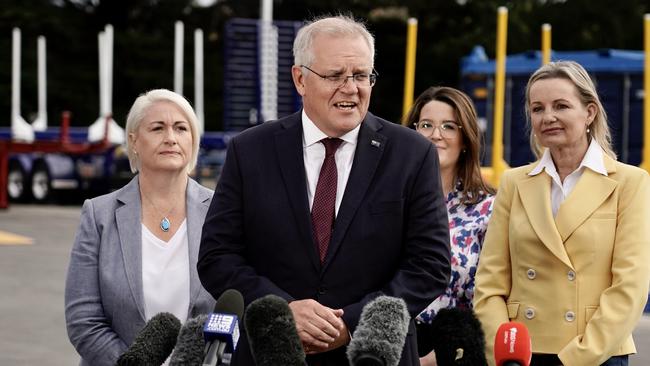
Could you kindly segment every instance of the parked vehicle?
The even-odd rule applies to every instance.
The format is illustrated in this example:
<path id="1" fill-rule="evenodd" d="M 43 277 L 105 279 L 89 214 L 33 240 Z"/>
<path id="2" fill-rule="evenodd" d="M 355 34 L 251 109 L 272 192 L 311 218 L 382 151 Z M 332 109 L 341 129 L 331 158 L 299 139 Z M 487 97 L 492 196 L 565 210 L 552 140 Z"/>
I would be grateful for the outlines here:
<path id="1" fill-rule="evenodd" d="M 17 202 L 45 202 L 54 199 L 59 192 L 71 191 L 88 196 L 98 195 L 120 187 L 132 177 L 127 156 L 122 147 L 124 131 L 111 117 L 112 59 L 112 27 L 107 26 L 100 36 L 100 117 L 88 128 L 69 128 L 69 113 L 61 122 L 61 127 L 46 127 L 45 101 L 40 99 L 44 95 L 45 75 L 39 75 L 39 116 L 45 125 L 37 128 L 37 122 L 27 123 L 20 116 L 20 51 L 20 31 L 14 29 L 14 77 L 11 90 L 16 94 L 12 101 L 12 128 L 0 129 L 0 142 L 20 141 L 9 145 L 6 192 L 9 200 Z M 234 135 L 247 128 L 294 112 L 300 108 L 301 100 L 294 88 L 289 70 L 293 63 L 292 44 L 297 30 L 302 26 L 301 22 L 277 21 L 267 24 L 255 19 L 233 18 L 225 26 L 224 104 L 223 123 L 225 131 L 207 131 L 202 134 L 197 166 L 192 175 L 203 185 L 214 188 L 224 162 L 228 142 Z M 276 81 L 270 88 L 262 82 L 268 79 L 265 64 L 271 63 L 283 71 L 275 76 Z M 202 97 L 193 102 L 198 114 L 202 119 Z M 103 139 L 107 142 L 101 149 L 96 144 L 91 151 L 82 149 Z M 203 90 L 195 90 L 194 95 L 202 95 Z M 265 50 L 274 49 L 270 58 Z M 196 79 L 204 77 L 197 73 Z M 46 145 L 47 149 L 39 148 Z"/>

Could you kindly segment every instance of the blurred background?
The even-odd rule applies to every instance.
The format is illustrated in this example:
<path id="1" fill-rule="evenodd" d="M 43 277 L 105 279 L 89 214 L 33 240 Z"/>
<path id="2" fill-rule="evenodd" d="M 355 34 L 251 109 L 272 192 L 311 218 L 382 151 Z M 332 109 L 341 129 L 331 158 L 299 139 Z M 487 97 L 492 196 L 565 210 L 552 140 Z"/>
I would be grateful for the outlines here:
<path id="1" fill-rule="evenodd" d="M 258 29 L 251 25 L 261 17 L 261 0 L 0 0 L 0 149 L 6 143 L 7 166 L 0 170 L 0 273 L 0 365 L 76 364 L 79 358 L 66 338 L 63 314 L 63 285 L 73 236 L 78 224 L 80 199 L 120 187 L 131 174 L 118 142 L 88 144 L 87 127 L 105 117 L 100 110 L 100 67 L 98 34 L 113 26 L 112 99 L 109 107 L 115 121 L 123 128 L 128 110 L 137 95 L 154 88 L 174 89 L 175 21 L 184 22 L 184 47 L 183 88 L 185 96 L 195 105 L 194 30 L 204 31 L 204 133 L 195 177 L 203 184 L 214 187 L 230 135 L 260 121 L 260 110 L 254 111 L 249 102 L 258 107 L 261 82 L 259 60 L 253 62 L 253 69 L 242 73 L 238 58 L 247 59 L 232 51 L 254 52 Z M 343 13 L 364 20 L 376 38 L 376 69 L 380 76 L 373 89 L 370 110 L 375 114 L 398 123 L 403 118 L 408 18 L 418 19 L 413 97 L 434 84 L 463 88 L 476 102 L 487 142 L 492 142 L 497 26 L 497 7 L 508 8 L 506 85 L 503 158 L 513 167 L 531 160 L 523 119 L 522 87 L 530 73 L 540 65 L 541 25 L 552 24 L 552 49 L 555 56 L 567 50 L 566 57 L 583 57 L 597 84 L 610 118 L 616 147 L 623 161 L 639 165 L 643 140 L 642 103 L 646 97 L 642 82 L 643 70 L 644 14 L 650 12 L 650 2 L 639 0 L 600 1 L 596 0 L 273 0 L 273 18 L 278 28 L 279 43 L 284 45 L 277 63 L 278 99 L 289 100 L 278 113 L 279 117 L 298 109 L 300 104 L 290 95 L 291 40 L 300 22 L 321 15 Z M 37 131 L 34 143 L 10 143 L 12 118 L 19 115 L 30 123 L 39 117 L 37 36 L 47 37 L 47 131 Z M 21 29 L 20 101 L 17 113 L 12 114 L 12 51 L 14 28 Z M 640 353 L 632 358 L 632 366 L 650 365 L 650 316 L 645 315 L 634 333 Z M 234 124 L 234 105 L 246 104 L 242 124 Z M 251 100 L 239 104 L 236 89 L 253 89 Z M 61 123 L 63 110 L 71 113 L 69 140 Z M 491 146 L 487 144 L 484 165 L 490 166 Z M 22 204 L 35 201 L 42 204 L 54 201 L 65 206 Z M 236 78 L 248 72 L 248 80 Z M 650 171 L 650 155 L 644 165 Z M 53 198 L 52 192 L 68 194 Z M 13 204 L 8 210 L 7 195 Z"/>
<path id="2" fill-rule="evenodd" d="M 130 105 L 136 96 L 146 90 L 159 87 L 173 89 L 174 21 L 184 21 L 186 52 L 184 89 L 187 97 L 193 99 L 193 65 L 191 53 L 193 30 L 201 28 L 205 35 L 205 127 L 207 131 L 223 131 L 224 69 L 224 25 L 232 18 L 260 18 L 260 1 L 252 0 L 0 0 L 0 126 L 9 126 L 11 91 L 11 29 L 18 26 L 22 32 L 22 115 L 30 122 L 37 112 L 36 36 L 47 36 L 47 110 L 51 126 L 59 124 L 61 110 L 72 111 L 72 126 L 87 126 L 96 119 L 99 104 L 97 35 L 108 23 L 114 26 L 113 116 L 123 126 Z M 375 114 L 396 122 L 402 115 L 407 17 L 419 19 L 414 96 L 430 85 L 458 86 L 460 79 L 460 61 L 477 45 L 483 46 L 489 58 L 494 59 L 496 34 L 496 10 L 499 5 L 509 8 L 507 54 L 540 48 L 540 28 L 543 23 L 553 24 L 553 50 L 589 50 L 611 48 L 640 50 L 643 46 L 643 13 L 650 11 L 650 5 L 640 0 L 599 1 L 587 0 L 519 0 L 515 1 L 463 0 L 275 0 L 273 6 L 273 19 L 300 21 L 319 15 L 341 12 L 366 20 L 377 41 L 376 68 L 381 77 L 374 89 L 370 108 Z M 277 73 L 290 73 L 281 67 Z"/>

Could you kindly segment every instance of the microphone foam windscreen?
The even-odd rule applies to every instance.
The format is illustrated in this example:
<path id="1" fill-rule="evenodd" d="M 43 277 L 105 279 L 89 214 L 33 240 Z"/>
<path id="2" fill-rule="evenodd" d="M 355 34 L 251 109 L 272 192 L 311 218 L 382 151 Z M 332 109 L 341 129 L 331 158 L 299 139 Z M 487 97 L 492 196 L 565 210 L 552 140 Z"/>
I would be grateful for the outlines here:
<path id="1" fill-rule="evenodd" d="M 380 358 L 385 366 L 396 366 L 400 360 L 405 341 L 410 319 L 406 304 L 403 299 L 386 296 L 380 296 L 364 306 L 358 325 L 347 348 L 347 355 L 352 365 L 360 365 L 359 359 Z"/>
<path id="2" fill-rule="evenodd" d="M 177 340 L 176 345 L 170 359 L 169 366 L 201 365 L 203 360 L 205 346 L 205 342 L 203 334 L 203 330 L 204 324 L 207 318 L 207 315 L 203 314 L 188 320 L 181 328 Z"/>
<path id="3" fill-rule="evenodd" d="M 454 365 L 463 366 L 483 366 L 488 364 L 485 355 L 485 340 L 483 331 L 480 322 L 476 317 L 471 309 L 461 308 L 451 308 L 449 309 L 441 309 L 434 318 L 430 326 L 428 334 L 424 335 L 431 338 L 431 342 L 436 355 L 436 359 L 439 366 L 450 366 Z"/>
<path id="4" fill-rule="evenodd" d="M 529 366 L 531 361 L 532 353 L 531 339 L 528 330 L 524 324 L 512 321 L 503 324 L 499 327 L 495 335 L 494 350 L 495 361 L 497 366 L 501 366 L 511 362 L 522 366 Z"/>
<path id="5" fill-rule="evenodd" d="M 214 313 L 222 313 L 238 315 L 236 316 L 241 320 L 244 310 L 244 302 L 242 294 L 238 291 L 233 289 L 228 289 L 222 293 L 217 300 L 214 309 Z"/>
<path id="6" fill-rule="evenodd" d="M 297 332 L 293 315 L 286 301 L 275 295 L 267 295 L 252 302 L 247 308 L 244 321 L 252 354 L 258 366 L 300 366 L 305 365 L 305 355 Z"/>
<path id="7" fill-rule="evenodd" d="M 171 313 L 164 312 L 154 315 L 141 330 L 125 353 L 121 355 L 117 362 L 117 366 L 161 365 L 167 358 L 173 349 L 181 327 L 180 321 Z"/>

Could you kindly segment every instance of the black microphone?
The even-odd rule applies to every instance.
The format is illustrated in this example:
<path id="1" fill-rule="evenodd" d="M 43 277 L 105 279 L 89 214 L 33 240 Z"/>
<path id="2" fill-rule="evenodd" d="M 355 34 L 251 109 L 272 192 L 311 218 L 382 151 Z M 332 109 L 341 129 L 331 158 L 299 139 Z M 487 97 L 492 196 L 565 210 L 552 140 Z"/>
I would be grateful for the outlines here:
<path id="1" fill-rule="evenodd" d="M 292 312 L 285 300 L 275 295 L 268 295 L 251 302 L 246 311 L 244 321 L 252 354 L 257 366 L 304 366 L 306 357 L 298 334 Z"/>
<path id="2" fill-rule="evenodd" d="M 399 363 L 410 321 L 410 317 L 406 304 L 403 299 L 387 296 L 380 296 L 364 306 L 358 325 L 347 348 L 347 356 L 352 366 L 395 366 Z"/>
<path id="3" fill-rule="evenodd" d="M 244 302 L 242 294 L 238 291 L 233 289 L 228 289 L 217 300 L 215 305 L 214 312 L 209 315 L 204 325 L 203 332 L 204 338 L 206 342 L 205 349 L 206 349 L 203 361 L 203 366 L 214 366 L 224 364 L 229 364 L 233 353 L 236 348 L 240 333 L 239 328 L 239 319 L 241 319 L 244 311 Z"/>
<path id="4" fill-rule="evenodd" d="M 431 324 L 424 327 L 418 328 L 418 331 L 423 330 L 425 334 L 420 334 L 417 336 L 428 338 L 432 345 L 435 352 L 437 364 L 440 366 L 483 366 L 487 365 L 485 353 L 485 337 L 479 321 L 471 309 L 463 308 L 450 308 L 448 309 L 441 309 L 433 319 Z"/>
<path id="5" fill-rule="evenodd" d="M 203 334 L 203 328 L 208 316 L 204 314 L 188 320 L 181 328 L 176 343 L 175 347 L 170 358 L 169 366 L 184 366 L 201 365 L 202 363 L 206 343 Z"/>
<path id="6" fill-rule="evenodd" d="M 171 313 L 163 312 L 153 316 L 139 332 L 130 346 L 119 358 L 117 362 L 117 366 L 131 366 L 162 365 L 173 350 L 182 323 Z"/>

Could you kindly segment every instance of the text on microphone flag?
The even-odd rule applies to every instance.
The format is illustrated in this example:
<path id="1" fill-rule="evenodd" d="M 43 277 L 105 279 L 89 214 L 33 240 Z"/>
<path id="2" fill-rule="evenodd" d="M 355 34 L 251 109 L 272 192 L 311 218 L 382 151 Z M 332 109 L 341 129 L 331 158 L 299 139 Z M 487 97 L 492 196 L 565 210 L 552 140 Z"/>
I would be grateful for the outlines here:
<path id="1" fill-rule="evenodd" d="M 233 314 L 211 313 L 204 325 L 204 335 L 207 341 L 223 335 L 232 339 L 232 348 L 235 349 L 237 345 L 240 336 L 238 322 L 238 317 Z"/>

